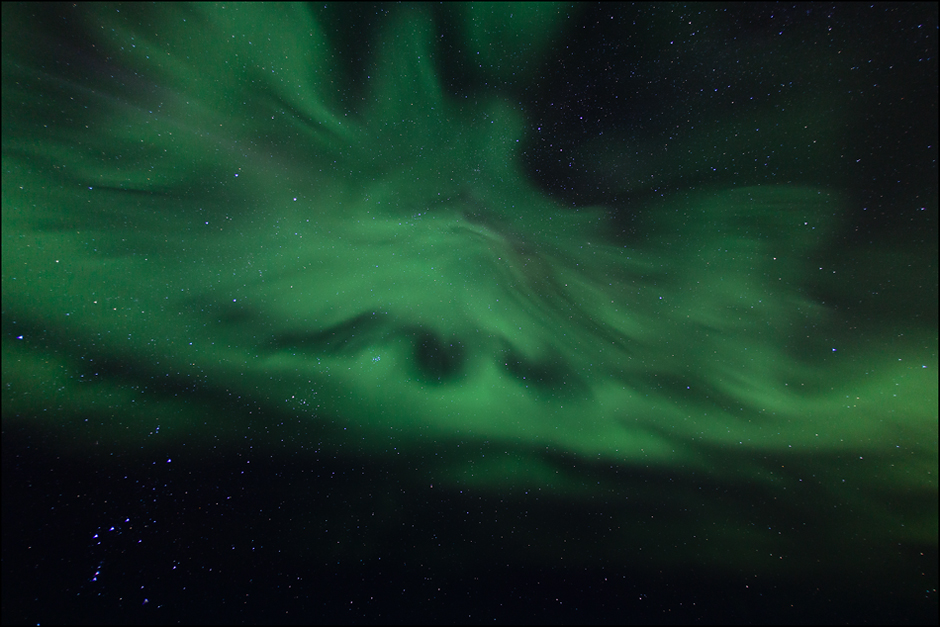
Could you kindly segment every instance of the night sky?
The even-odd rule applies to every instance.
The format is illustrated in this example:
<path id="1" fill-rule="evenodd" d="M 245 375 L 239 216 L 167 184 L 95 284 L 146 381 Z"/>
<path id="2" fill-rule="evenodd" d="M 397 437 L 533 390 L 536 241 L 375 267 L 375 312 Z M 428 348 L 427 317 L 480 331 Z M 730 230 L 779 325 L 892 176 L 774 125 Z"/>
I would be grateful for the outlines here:
<path id="1" fill-rule="evenodd" d="M 3 621 L 11 623 L 618 622 L 935 622 L 937 614 L 937 4 L 829 5 L 463 5 L 127 5 L 3 4 L 2 340 L 3 344 Z"/>

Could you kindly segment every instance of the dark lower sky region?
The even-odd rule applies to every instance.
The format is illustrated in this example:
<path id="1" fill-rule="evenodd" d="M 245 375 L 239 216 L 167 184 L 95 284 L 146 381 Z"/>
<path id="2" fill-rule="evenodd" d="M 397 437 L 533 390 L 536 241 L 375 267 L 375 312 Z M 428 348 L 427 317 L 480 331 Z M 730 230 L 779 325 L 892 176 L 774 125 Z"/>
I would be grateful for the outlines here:
<path id="1" fill-rule="evenodd" d="M 2 29 L 2 619 L 4 623 L 933 623 L 937 615 L 938 308 L 937 303 L 937 4 L 271 4 L 3 4 Z"/>

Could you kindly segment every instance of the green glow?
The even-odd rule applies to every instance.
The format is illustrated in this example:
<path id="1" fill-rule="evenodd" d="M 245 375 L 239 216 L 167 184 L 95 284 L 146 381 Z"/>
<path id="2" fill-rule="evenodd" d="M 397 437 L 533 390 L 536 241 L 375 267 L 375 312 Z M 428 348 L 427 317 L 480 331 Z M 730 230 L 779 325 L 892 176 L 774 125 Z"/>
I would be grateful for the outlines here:
<path id="1" fill-rule="evenodd" d="M 670 194 L 650 209 L 642 243 L 618 241 L 603 209 L 563 208 L 528 180 L 518 156 L 526 116 L 510 99 L 482 90 L 469 99 L 449 94 L 440 77 L 437 36 L 430 9 L 411 6 L 393 13 L 363 56 L 370 59 L 364 82 L 345 76 L 334 60 L 332 37 L 315 15 L 295 6 L 272 12 L 268 6 L 236 3 L 154 15 L 151 29 L 100 6 L 87 15 L 89 24 L 106 23 L 97 43 L 125 74 L 120 88 L 102 80 L 48 85 L 28 60 L 39 44 L 4 38 L 3 129 L 3 423 L 41 421 L 64 451 L 78 454 L 93 441 L 129 451 L 197 443 L 237 448 L 249 430 L 260 448 L 280 440 L 265 425 L 304 422 L 294 436 L 346 455 L 371 459 L 422 458 L 435 485 L 497 493 L 536 488 L 572 502 L 630 487 L 636 504 L 690 498 L 696 481 L 751 490 L 769 499 L 812 478 L 814 491 L 867 512 L 850 523 L 827 514 L 820 536 L 845 547 L 852 532 L 936 547 L 936 510 L 883 502 L 893 490 L 935 503 L 937 487 L 937 327 L 899 323 L 852 338 L 846 317 L 818 300 L 817 289 L 853 290 L 818 277 L 823 248 L 840 225 L 846 202 L 837 190 L 804 185 L 718 186 Z M 487 51 L 480 72 L 493 77 L 528 76 L 563 29 L 558 7 L 526 7 L 522 22 L 505 22 L 505 8 L 488 6 L 475 17 L 463 6 L 466 46 Z M 676 535 L 698 524 L 712 529 L 713 544 L 693 555 L 672 544 L 660 560 L 745 564 L 770 541 L 752 529 L 742 500 L 707 502 L 694 521 L 663 521 Z M 643 524 L 626 516 L 606 542 L 628 558 Z M 664 497 L 664 485 L 630 485 L 630 473 L 677 477 L 684 487 Z M 596 162 L 617 173 L 619 144 L 596 146 Z M 911 256 L 884 250 L 880 263 L 904 268 Z M 803 109 L 780 117 L 787 130 L 802 125 Z M 493 53 L 503 46 L 531 50 L 519 60 Z M 486 445 L 492 454 L 470 458 L 463 451 Z M 219 397 L 239 411 L 209 411 Z"/>

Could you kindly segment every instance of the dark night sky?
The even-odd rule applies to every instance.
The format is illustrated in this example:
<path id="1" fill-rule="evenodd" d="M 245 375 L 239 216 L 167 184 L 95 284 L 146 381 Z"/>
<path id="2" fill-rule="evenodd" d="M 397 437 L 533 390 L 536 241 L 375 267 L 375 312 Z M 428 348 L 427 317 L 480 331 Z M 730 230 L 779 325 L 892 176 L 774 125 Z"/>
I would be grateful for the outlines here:
<path id="1" fill-rule="evenodd" d="M 757 577 L 744 566 L 716 569 L 652 559 L 640 565 L 612 561 L 592 539 L 620 504 L 566 498 L 563 494 L 418 488 L 424 462 L 415 459 L 375 458 L 324 442 L 302 418 L 268 425 L 263 453 L 198 439 L 189 447 L 92 447 L 76 458 L 54 426 L 9 421 L 3 402 L 2 614 L 4 623 L 519 622 L 923 623 L 937 620 L 937 546 L 899 546 L 890 563 L 856 561 L 842 578 L 782 570 Z M 549 56 L 504 77 L 478 67 L 461 43 L 441 44 L 438 69 L 447 94 L 492 94 L 517 102 L 527 118 L 521 153 L 525 171 L 537 186 L 573 213 L 595 204 L 605 207 L 621 242 L 642 243 L 663 196 L 726 185 L 794 184 L 838 189 L 849 201 L 826 254 L 841 278 L 811 286 L 858 319 L 900 326 L 937 315 L 937 4 L 638 5 L 599 3 L 571 13 Z M 8 45 L 7 28 L 25 28 L 50 45 L 49 60 L 75 49 L 76 67 L 50 72 L 78 91 L 97 71 L 93 56 L 80 56 L 86 35 L 70 20 L 81 7 L 43 5 L 13 21 L 4 6 L 4 91 L 8 90 L 8 65 L 22 53 Z M 713 502 L 761 510 L 768 493 L 682 476 L 684 491 L 672 492 L 673 478 L 648 469 L 629 469 L 630 480 L 664 496 L 646 524 L 650 551 L 682 552 L 656 532 L 656 515 L 677 516 L 695 490 L 713 490 Z M 359 50 L 379 32 L 382 12 L 365 5 L 334 7 L 320 16 L 336 45 L 339 70 L 354 78 L 370 71 Z M 157 404 L 168 408 L 180 395 L 220 425 L 244 419 L 249 434 L 258 406 L 212 389 L 181 389 L 170 383 L 156 389 Z M 563 451 L 547 451 L 541 461 L 558 468 L 581 465 L 584 477 L 622 481 L 626 470 L 585 462 Z M 914 267 L 906 277 L 862 262 L 870 251 L 904 250 Z M 434 9 L 443 42 L 459 42 L 456 14 Z M 134 382 L 134 365 L 118 361 L 101 365 L 115 381 Z M 802 549 L 833 559 L 810 533 Z M 843 283 L 871 286 L 864 304 Z M 48 346 L 67 346 L 72 339 L 49 330 Z M 3 313 L 4 343 L 20 333 Z M 820 510 L 818 521 L 832 522 L 834 514 Z M 4 130 L 20 121 L 4 116 Z M 540 558 L 529 547 L 544 544 Z"/>

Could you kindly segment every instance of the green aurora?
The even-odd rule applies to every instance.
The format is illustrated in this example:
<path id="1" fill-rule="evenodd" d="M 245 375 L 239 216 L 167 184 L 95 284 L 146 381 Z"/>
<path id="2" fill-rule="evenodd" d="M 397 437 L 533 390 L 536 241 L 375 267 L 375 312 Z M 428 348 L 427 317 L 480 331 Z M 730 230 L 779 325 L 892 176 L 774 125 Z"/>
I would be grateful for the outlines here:
<path id="1" fill-rule="evenodd" d="M 564 9 L 551 5 L 446 9 L 448 24 L 459 23 L 464 49 L 487 51 L 459 92 L 444 77 L 440 9 L 405 5 L 370 23 L 355 59 L 337 39 L 330 11 L 236 3 L 228 6 L 88 8 L 83 28 L 95 47 L 76 50 L 74 66 L 58 66 L 42 40 L 30 36 L 25 8 L 3 6 L 3 430 L 30 428 L 57 454 L 81 459 L 92 449 L 122 456 L 184 456 L 203 450 L 276 456 L 286 449 L 313 465 L 320 456 L 383 467 L 411 492 L 504 498 L 511 510 L 530 510 L 529 492 L 573 514 L 563 521 L 517 522 L 501 549 L 521 560 L 632 563 L 653 569 L 688 564 L 758 573 L 843 572 L 876 556 L 886 574 L 906 569 L 897 551 L 937 550 L 937 379 L 936 264 L 909 268 L 920 252 L 887 245 L 874 249 L 860 271 L 827 249 L 847 220 L 849 194 L 819 181 L 707 180 L 698 185 L 646 195 L 616 133 L 583 146 L 583 158 L 620 181 L 622 196 L 635 198 L 642 218 L 634 233 L 623 233 L 610 207 L 573 207 L 538 186 L 520 155 L 532 132 L 521 104 L 491 84 L 534 82 L 539 64 L 565 34 Z M 279 541 L 306 558 L 328 554 L 369 561 L 378 549 L 347 531 L 340 548 L 322 546 L 289 527 Z M 904 295 L 900 314 L 841 308 L 831 303 L 858 301 L 887 275 Z M 701 168 L 695 148 L 709 133 L 690 134 L 689 150 L 662 152 L 638 169 Z M 802 108 L 779 117 L 775 138 L 802 133 L 806 117 L 825 118 L 829 109 L 809 99 Z M 603 532 L 582 533 L 580 513 L 603 509 Z M 337 511 L 296 491 L 296 511 Z M 837 127 L 819 135 L 830 146 Z"/>

